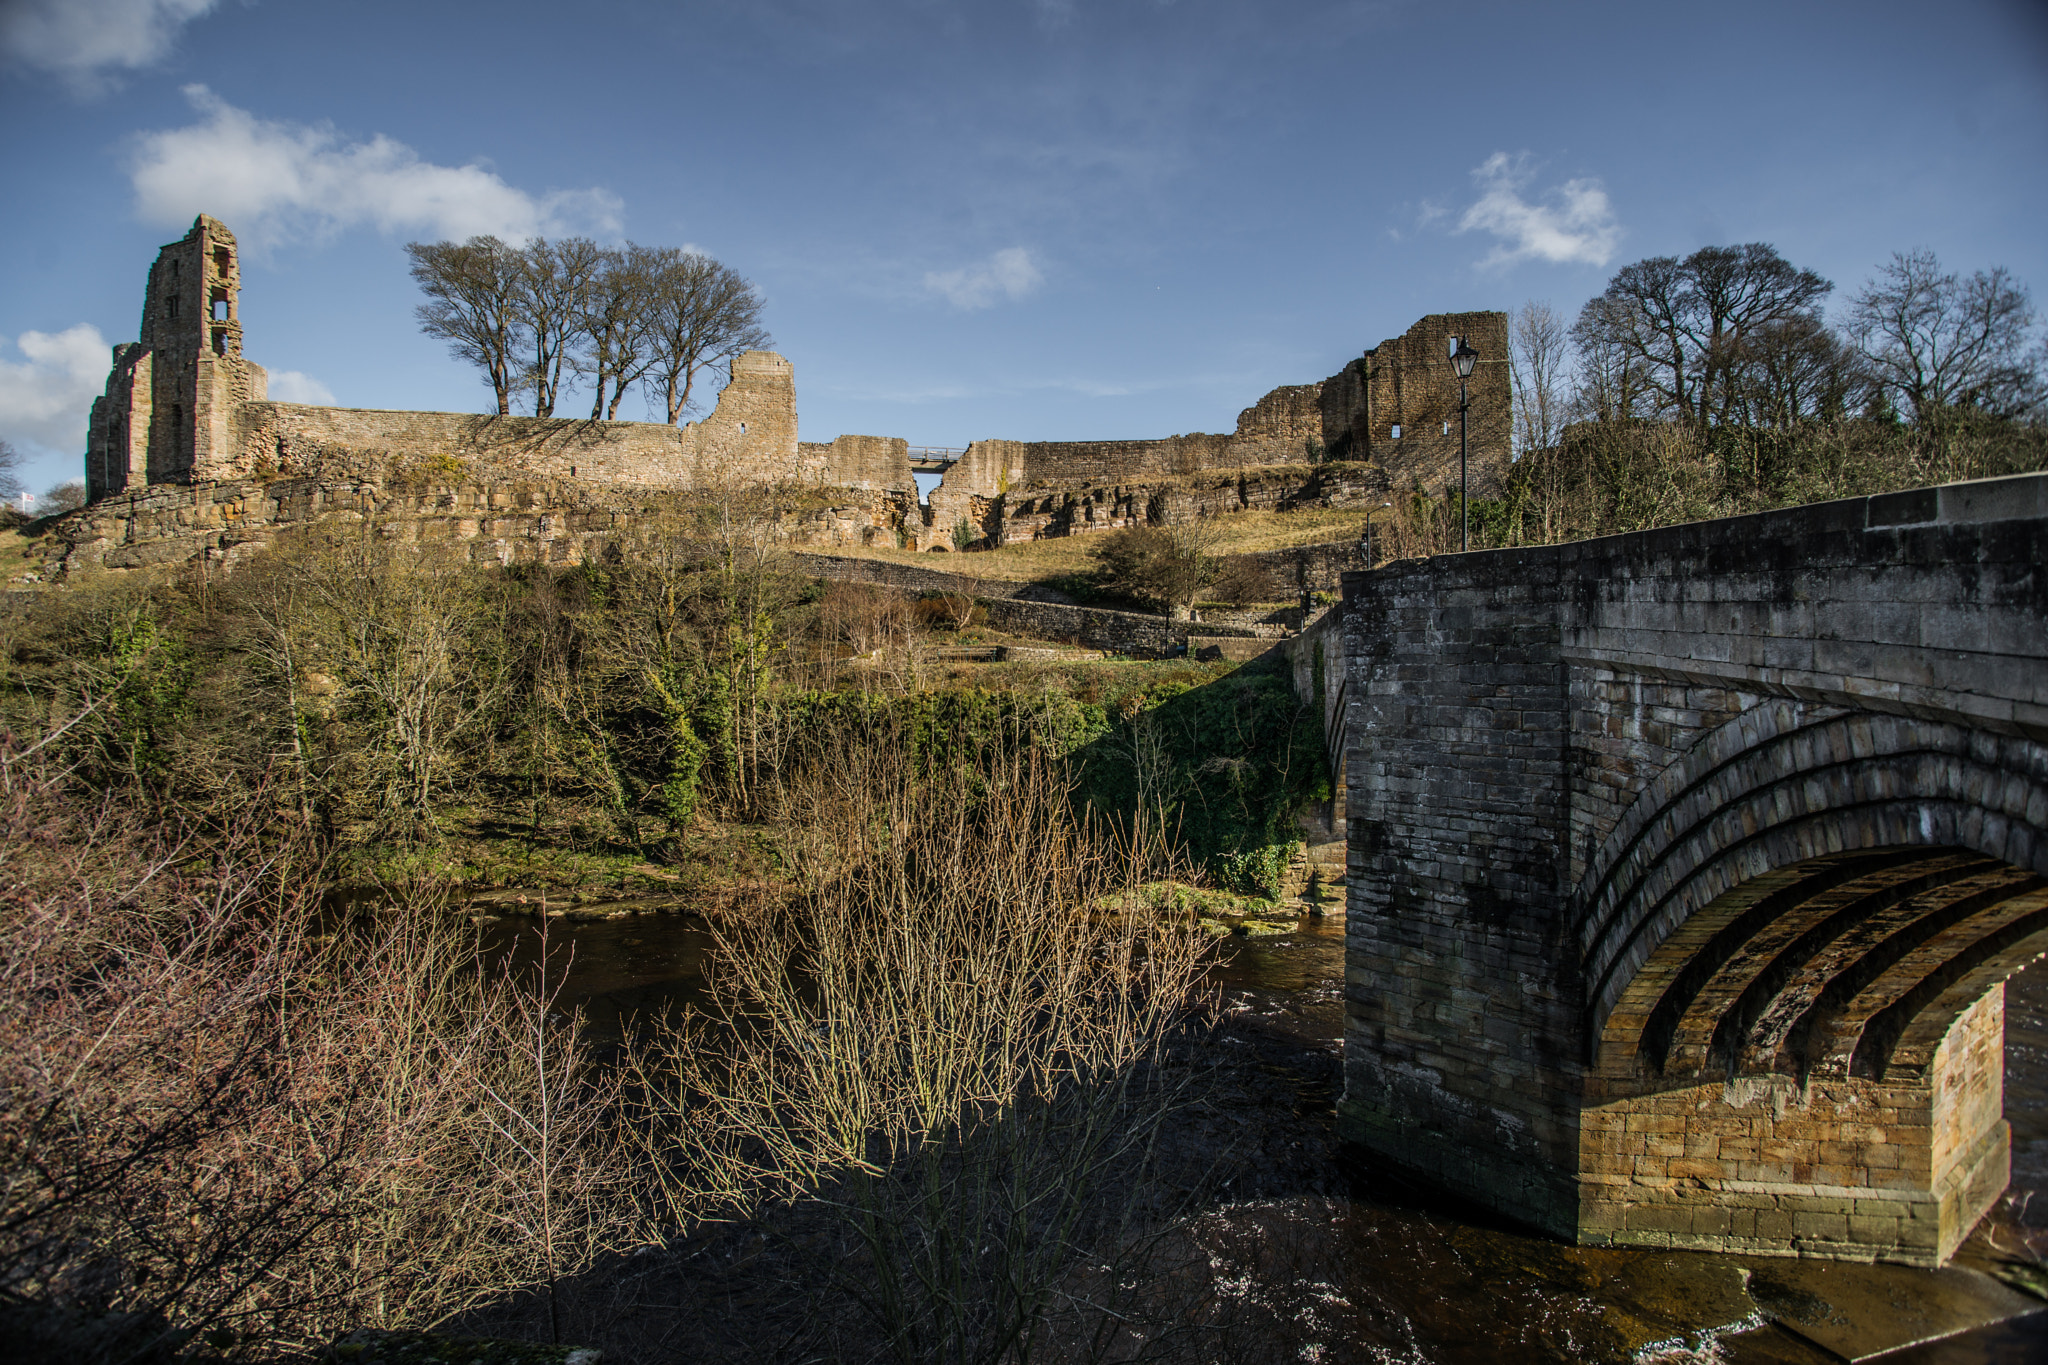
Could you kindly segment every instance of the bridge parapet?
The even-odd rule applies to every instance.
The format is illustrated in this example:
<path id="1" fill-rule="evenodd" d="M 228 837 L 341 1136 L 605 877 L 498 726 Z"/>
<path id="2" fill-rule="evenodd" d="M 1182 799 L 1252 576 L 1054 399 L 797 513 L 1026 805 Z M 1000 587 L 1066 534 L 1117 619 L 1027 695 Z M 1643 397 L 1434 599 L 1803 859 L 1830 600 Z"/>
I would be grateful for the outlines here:
<path id="1" fill-rule="evenodd" d="M 912 445 L 906 448 L 912 469 L 918 472 L 932 472 L 943 473 L 950 469 L 965 453 L 965 447 L 960 448 Z"/>
<path id="2" fill-rule="evenodd" d="M 2048 939 L 2048 704 L 2048 477 L 2038 475 L 1924 489 L 1566 545 L 1409 561 L 1345 578 L 1350 893 L 1345 1132 L 1363 1146 L 1519 1218 L 1585 1240 L 1938 1260 L 2004 1184 L 2005 1143 L 1996 1098 L 2000 982 Z M 1828 857 L 1895 857 L 1919 889 L 1900 899 L 1878 885 L 1829 901 Z M 1763 897 L 1772 876 L 1808 890 Z"/>

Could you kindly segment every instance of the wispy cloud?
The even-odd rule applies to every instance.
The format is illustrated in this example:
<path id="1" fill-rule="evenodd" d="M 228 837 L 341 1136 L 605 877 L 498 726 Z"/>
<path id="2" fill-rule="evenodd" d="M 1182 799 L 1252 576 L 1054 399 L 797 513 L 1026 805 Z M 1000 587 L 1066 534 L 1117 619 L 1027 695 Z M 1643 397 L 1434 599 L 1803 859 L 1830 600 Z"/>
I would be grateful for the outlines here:
<path id="1" fill-rule="evenodd" d="M 1497 267 L 1525 260 L 1605 266 L 1612 258 L 1623 234 L 1601 181 L 1595 178 L 1573 178 L 1540 193 L 1533 202 L 1522 193 L 1536 175 L 1528 154 L 1495 153 L 1471 173 L 1480 194 L 1459 219 L 1457 232 L 1484 231 L 1499 239 L 1491 252 L 1479 262 L 1481 268 Z"/>
<path id="2" fill-rule="evenodd" d="M 607 235 L 618 231 L 621 200 L 604 189 L 553 191 L 538 197 L 508 184 L 492 171 L 476 163 L 455 167 L 426 162 L 410 147 L 380 134 L 367 141 L 348 141 L 329 126 L 262 120 L 223 101 L 202 85 L 184 89 L 201 120 L 187 127 L 143 133 L 134 142 L 130 170 L 139 217 L 157 226 L 180 226 L 199 213 L 212 214 L 256 245 L 326 235 L 365 224 L 384 232 L 460 239 L 487 233 L 515 240 L 581 229 Z"/>
<path id="3" fill-rule="evenodd" d="M 86 445 L 87 423 L 92 400 L 103 391 L 110 365 L 110 347 L 94 325 L 81 323 L 56 333 L 23 331 L 13 343 L 23 360 L 5 359 L 6 341 L 0 337 L 0 438 L 66 455 L 82 456 Z"/>
<path id="4" fill-rule="evenodd" d="M 927 290 L 945 297 L 956 307 L 963 309 L 985 308 L 1005 299 L 1016 302 L 1035 290 L 1043 278 L 1029 251 L 1021 246 L 997 250 L 984 264 L 940 272 L 928 272 L 923 279 Z"/>
<path id="5" fill-rule="evenodd" d="M 154 64 L 168 55 L 182 26 L 214 9 L 217 0 L 0 0 L 0 51 L 17 64 L 57 74 L 83 94 L 106 88 L 112 72 L 137 69 Z"/>
<path id="6" fill-rule="evenodd" d="M 327 386 L 316 379 L 299 371 L 271 371 L 268 376 L 268 398 L 275 401 L 320 406 L 333 406 L 336 402 L 336 396 Z"/>

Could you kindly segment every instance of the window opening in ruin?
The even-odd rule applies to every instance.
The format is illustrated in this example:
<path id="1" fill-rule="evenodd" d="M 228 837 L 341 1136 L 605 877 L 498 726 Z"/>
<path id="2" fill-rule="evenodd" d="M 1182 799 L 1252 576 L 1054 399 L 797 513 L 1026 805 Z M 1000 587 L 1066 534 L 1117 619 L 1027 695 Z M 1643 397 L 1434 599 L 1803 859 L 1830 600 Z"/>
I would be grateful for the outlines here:
<path id="1" fill-rule="evenodd" d="M 211 302 L 212 318 L 216 321 L 225 321 L 228 317 L 228 306 L 225 291 L 215 291 Z"/>
<path id="2" fill-rule="evenodd" d="M 214 252 L 214 260 L 217 273 L 224 276 L 230 273 L 232 261 L 230 251 L 225 248 L 217 248 Z"/>
<path id="3" fill-rule="evenodd" d="M 227 335 L 224 328 L 215 328 L 212 335 L 213 339 L 213 348 L 216 354 L 225 356 L 227 348 Z"/>
<path id="4" fill-rule="evenodd" d="M 1390 438 L 1397 440 L 1401 438 L 1402 432 L 1402 428 L 1400 424 L 1393 424 L 1390 429 Z"/>
<path id="5" fill-rule="evenodd" d="M 930 495 L 941 485 L 943 474 L 914 471 L 912 476 L 918 492 L 918 501 L 920 505 L 929 505 Z"/>
<path id="6" fill-rule="evenodd" d="M 167 302 L 167 316 L 172 319 L 176 319 L 178 312 L 178 297 L 174 294 L 168 297 Z"/>

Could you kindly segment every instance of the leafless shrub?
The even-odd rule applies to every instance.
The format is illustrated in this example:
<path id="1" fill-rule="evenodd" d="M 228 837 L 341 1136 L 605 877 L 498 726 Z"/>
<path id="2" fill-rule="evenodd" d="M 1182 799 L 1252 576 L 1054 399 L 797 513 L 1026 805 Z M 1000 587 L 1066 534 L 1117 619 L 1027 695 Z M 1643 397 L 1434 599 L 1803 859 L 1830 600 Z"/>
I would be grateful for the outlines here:
<path id="1" fill-rule="evenodd" d="M 1238 604 L 1282 601 L 1293 595 L 1293 585 L 1285 581 L 1266 560 L 1254 555 L 1235 555 L 1221 558 L 1214 582 L 1206 590 L 1216 600 Z"/>
<path id="2" fill-rule="evenodd" d="M 196 1336 L 220 1352 L 247 1353 L 322 1340 L 347 1327 L 427 1325 L 512 1288 L 548 1285 L 625 1237 L 629 1219 L 609 1151 L 611 1099 L 543 986 L 480 973 L 472 940 L 432 904 L 395 905 L 324 926 L 308 845 L 261 803 L 219 815 L 213 829 L 149 823 L 112 801 L 87 809 L 15 763 L 0 828 L 0 1294 L 18 1329 L 82 1361 L 127 1360 L 172 1350 Z"/>
<path id="3" fill-rule="evenodd" d="M 974 598 L 964 593 L 942 592 L 921 598 L 913 604 L 913 615 L 917 625 L 927 630 L 966 630 L 973 622 L 977 605 Z"/>
<path id="4" fill-rule="evenodd" d="M 818 623 L 828 639 L 849 648 L 857 657 L 904 643 L 918 621 L 910 603 L 898 590 L 873 583 L 841 581 L 833 583 L 819 604 Z"/>
<path id="5" fill-rule="evenodd" d="M 1061 775 L 1028 744 L 947 771 L 919 773 L 902 735 L 827 738 L 784 787 L 781 822 L 799 890 L 791 906 L 722 928 L 711 983 L 715 1026 L 677 1029 L 640 1056 L 643 1078 L 686 1123 L 656 1125 L 673 1207 L 685 1218 L 722 1203 L 768 1229 L 827 1226 L 806 1236 L 808 1278 L 835 1306 L 808 1305 L 836 1350 L 904 1360 L 1149 1359 L 1174 1337 L 1191 1306 L 1150 1302 L 1164 1281 L 1151 1271 L 1177 1208 L 1152 1169 L 1159 1132 L 1186 1095 L 1160 1064 L 1166 1039 L 1186 1017 L 1199 975 L 1201 946 L 1187 927 L 1160 922 L 1125 892 L 1127 859 L 1107 838 L 1072 821 Z"/>

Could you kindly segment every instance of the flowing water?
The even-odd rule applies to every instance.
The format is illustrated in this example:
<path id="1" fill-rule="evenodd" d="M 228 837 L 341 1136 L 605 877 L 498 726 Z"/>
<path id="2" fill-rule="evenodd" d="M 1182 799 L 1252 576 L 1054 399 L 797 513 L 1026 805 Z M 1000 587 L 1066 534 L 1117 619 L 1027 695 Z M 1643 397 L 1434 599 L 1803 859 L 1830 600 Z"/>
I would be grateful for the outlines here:
<path id="1" fill-rule="evenodd" d="M 1304 916 L 1286 936 L 1222 941 L 1210 980 L 1218 993 L 1219 1024 L 1206 1045 L 1215 1081 L 1181 1139 L 1228 1155 L 1232 1173 L 1224 1197 L 1195 1223 L 1219 1289 L 1266 1319 L 1293 1359 L 1334 1362 L 1725 1361 L 1732 1365 L 1805 1365 L 1880 1357 L 1890 1365 L 1987 1365 L 2048 1359 L 2047 1303 L 2012 1287 L 2048 1258 L 2048 965 L 2015 977 L 2008 987 L 2006 1112 L 2013 1129 L 2013 1186 L 1948 1268 L 1938 1269 L 1567 1246 L 1451 1205 L 1339 1153 L 1333 1129 L 1342 1024 L 1343 919 Z M 615 1033 L 623 1019 L 687 1002 L 700 988 L 712 932 L 694 915 L 618 914 L 587 906 L 582 919 L 503 918 L 487 925 L 499 949 L 531 963 L 539 958 L 543 931 L 567 998 L 582 1005 L 597 1034 Z"/>

